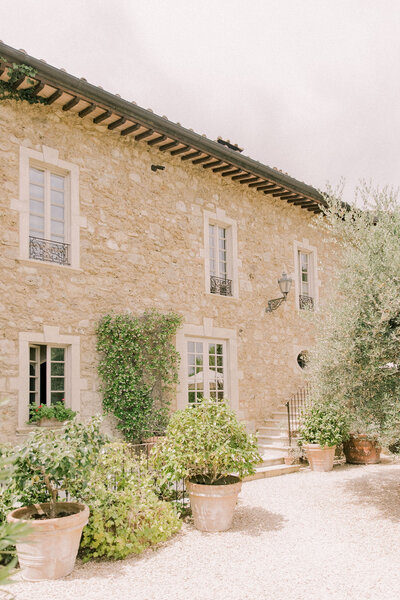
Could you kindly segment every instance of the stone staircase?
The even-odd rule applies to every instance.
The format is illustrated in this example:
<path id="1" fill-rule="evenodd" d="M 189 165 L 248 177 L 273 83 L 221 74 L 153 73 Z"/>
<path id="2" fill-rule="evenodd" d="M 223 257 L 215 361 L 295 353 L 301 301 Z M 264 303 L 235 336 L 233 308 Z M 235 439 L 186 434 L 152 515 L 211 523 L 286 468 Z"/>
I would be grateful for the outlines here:
<path id="1" fill-rule="evenodd" d="M 300 465 L 284 465 L 284 457 L 288 452 L 289 446 L 287 416 L 287 408 L 283 406 L 272 413 L 271 418 L 265 421 L 264 425 L 258 428 L 258 434 L 259 450 L 263 459 L 262 463 L 258 466 L 255 474 L 247 477 L 243 481 L 249 481 L 297 472 L 300 468 Z"/>

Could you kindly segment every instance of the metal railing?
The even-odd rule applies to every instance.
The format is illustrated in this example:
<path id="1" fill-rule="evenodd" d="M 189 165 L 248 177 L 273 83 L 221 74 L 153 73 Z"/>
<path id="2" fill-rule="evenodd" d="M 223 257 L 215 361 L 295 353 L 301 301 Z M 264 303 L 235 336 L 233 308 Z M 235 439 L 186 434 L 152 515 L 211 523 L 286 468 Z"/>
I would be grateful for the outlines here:
<path id="1" fill-rule="evenodd" d="M 29 239 L 29 258 L 49 262 L 67 265 L 70 265 L 69 250 L 69 244 L 54 241 L 30 236 Z"/>
<path id="2" fill-rule="evenodd" d="M 294 394 L 286 404 L 288 423 L 288 432 L 289 446 L 291 446 L 292 439 L 298 436 L 299 429 L 301 425 L 303 412 L 310 402 L 311 388 L 310 384 L 308 384 L 301 388 Z"/>
<path id="3" fill-rule="evenodd" d="M 210 276 L 210 293 L 215 294 L 227 296 L 232 296 L 232 280 L 224 278 L 220 278 L 215 276 Z"/>
<path id="4" fill-rule="evenodd" d="M 314 309 L 314 300 L 311 296 L 305 295 L 299 295 L 299 308 L 302 310 L 306 310 L 313 311 Z"/>

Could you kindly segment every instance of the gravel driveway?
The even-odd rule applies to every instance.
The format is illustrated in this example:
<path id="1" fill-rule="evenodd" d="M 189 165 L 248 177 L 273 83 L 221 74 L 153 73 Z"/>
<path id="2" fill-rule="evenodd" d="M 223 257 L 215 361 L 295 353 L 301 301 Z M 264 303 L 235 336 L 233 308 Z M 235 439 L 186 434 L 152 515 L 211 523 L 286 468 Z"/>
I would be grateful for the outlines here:
<path id="1" fill-rule="evenodd" d="M 181 532 L 155 550 L 150 550 L 141 556 L 114 563 L 78 563 L 73 573 L 65 579 L 52 582 L 30 583 L 20 581 L 6 588 L 19 600 L 214 600 L 222 599 L 233 600 L 397 600 L 400 595 L 400 464 L 385 464 L 371 466 L 336 466 L 332 473 L 315 473 L 305 470 L 294 474 L 244 483 L 231 531 L 218 534 L 201 533 L 186 523 Z"/>

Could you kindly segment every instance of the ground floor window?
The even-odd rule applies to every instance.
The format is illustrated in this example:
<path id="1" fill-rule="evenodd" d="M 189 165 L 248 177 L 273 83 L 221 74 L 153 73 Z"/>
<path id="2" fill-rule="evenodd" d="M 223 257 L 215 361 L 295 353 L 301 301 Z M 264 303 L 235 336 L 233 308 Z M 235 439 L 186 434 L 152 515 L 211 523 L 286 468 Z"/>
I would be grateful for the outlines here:
<path id="1" fill-rule="evenodd" d="M 29 405 L 51 405 L 61 401 L 67 401 L 66 394 L 66 360 L 67 348 L 41 344 L 29 345 Z"/>
<path id="2" fill-rule="evenodd" d="M 225 366 L 226 356 L 226 349 L 225 342 L 216 340 L 210 340 L 192 339 L 187 341 L 187 398 L 190 405 L 196 404 L 201 397 L 221 399 L 225 398 L 226 388 L 226 370 Z"/>

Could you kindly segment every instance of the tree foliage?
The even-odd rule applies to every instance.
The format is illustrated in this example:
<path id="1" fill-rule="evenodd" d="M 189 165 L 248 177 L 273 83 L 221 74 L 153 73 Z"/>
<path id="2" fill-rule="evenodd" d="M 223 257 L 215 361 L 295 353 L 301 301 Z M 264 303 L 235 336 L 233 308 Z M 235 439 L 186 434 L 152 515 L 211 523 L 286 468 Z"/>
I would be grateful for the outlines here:
<path id="1" fill-rule="evenodd" d="M 332 403 L 348 411 L 351 419 L 351 430 L 356 433 L 366 433 L 380 438 L 385 444 L 400 437 L 400 211 L 396 193 L 388 189 L 378 191 L 364 185 L 359 190 L 356 204 L 352 207 L 343 205 L 333 194 L 327 197 L 328 207 L 320 223 L 327 231 L 341 262 L 332 285 L 330 300 L 317 317 L 317 342 L 312 357 L 312 374 L 313 392 L 318 401 Z"/>
<path id="2" fill-rule="evenodd" d="M 145 313 L 140 317 L 129 314 L 115 315 L 106 315 L 98 325 L 98 350 L 101 354 L 99 372 L 102 380 L 103 404 L 105 411 L 114 415 L 118 419 L 117 427 L 121 430 L 128 441 L 136 441 L 164 431 L 168 418 L 170 395 L 178 379 L 179 356 L 173 344 L 173 338 L 181 322 L 181 317 L 173 313 L 163 314 L 153 311 Z"/>

